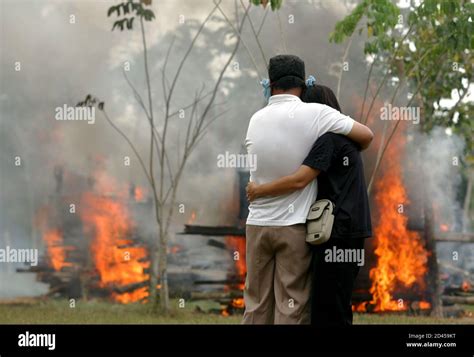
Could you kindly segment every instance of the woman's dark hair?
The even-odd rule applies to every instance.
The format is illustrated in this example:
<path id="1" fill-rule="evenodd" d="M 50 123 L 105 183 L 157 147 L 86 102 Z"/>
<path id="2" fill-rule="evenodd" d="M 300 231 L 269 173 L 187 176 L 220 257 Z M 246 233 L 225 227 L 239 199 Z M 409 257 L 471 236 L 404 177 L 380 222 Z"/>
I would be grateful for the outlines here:
<path id="1" fill-rule="evenodd" d="M 311 87 L 307 87 L 302 95 L 302 101 L 309 103 L 317 103 L 324 104 L 333 108 L 341 112 L 340 106 L 334 93 L 330 88 L 323 85 L 315 85 Z"/>

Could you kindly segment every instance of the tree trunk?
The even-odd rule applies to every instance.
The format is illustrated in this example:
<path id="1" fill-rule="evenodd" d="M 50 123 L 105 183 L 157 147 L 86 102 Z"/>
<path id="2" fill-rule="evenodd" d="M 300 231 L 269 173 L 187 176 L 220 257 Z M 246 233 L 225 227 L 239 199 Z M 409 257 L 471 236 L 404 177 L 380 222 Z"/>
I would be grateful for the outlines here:
<path id="1" fill-rule="evenodd" d="M 468 232 L 470 228 L 469 212 L 470 208 L 472 189 L 473 189 L 474 173 L 474 168 L 468 168 L 467 171 L 467 177 L 468 181 L 467 186 L 466 193 L 463 205 L 463 219 L 462 226 L 463 232 Z"/>
<path id="2" fill-rule="evenodd" d="M 424 235 L 426 247 L 429 254 L 428 257 L 428 276 L 427 280 L 428 286 L 428 291 L 431 298 L 432 310 L 431 315 L 435 317 L 443 317 L 441 294 L 441 285 L 439 279 L 439 271 L 437 259 L 436 244 L 434 232 L 434 220 L 432 203 L 425 188 L 423 193 L 424 217 Z"/>
<path id="3" fill-rule="evenodd" d="M 158 262 L 159 266 L 160 288 L 160 306 L 163 312 L 169 312 L 169 290 L 168 286 L 167 263 L 167 241 L 168 241 L 166 232 L 162 232 L 160 235 L 160 239 L 159 260 Z"/>
<path id="4" fill-rule="evenodd" d="M 150 269 L 149 274 L 150 274 L 149 297 L 149 301 L 154 309 L 157 305 L 158 299 L 157 300 L 158 293 L 157 295 L 158 273 L 158 258 L 159 254 L 155 243 L 152 244 L 150 251 Z"/>

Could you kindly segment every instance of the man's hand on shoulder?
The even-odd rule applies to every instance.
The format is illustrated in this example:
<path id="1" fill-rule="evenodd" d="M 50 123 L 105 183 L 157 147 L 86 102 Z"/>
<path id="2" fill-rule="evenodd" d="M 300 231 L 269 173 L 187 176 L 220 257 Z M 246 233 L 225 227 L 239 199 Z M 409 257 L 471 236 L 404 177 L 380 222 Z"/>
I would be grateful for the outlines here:
<path id="1" fill-rule="evenodd" d="M 367 149 L 370 145 L 374 137 L 374 135 L 370 128 L 366 126 L 355 121 L 354 122 L 353 126 L 351 130 L 347 135 L 347 137 L 354 141 L 360 146 L 361 150 L 363 150 Z"/>

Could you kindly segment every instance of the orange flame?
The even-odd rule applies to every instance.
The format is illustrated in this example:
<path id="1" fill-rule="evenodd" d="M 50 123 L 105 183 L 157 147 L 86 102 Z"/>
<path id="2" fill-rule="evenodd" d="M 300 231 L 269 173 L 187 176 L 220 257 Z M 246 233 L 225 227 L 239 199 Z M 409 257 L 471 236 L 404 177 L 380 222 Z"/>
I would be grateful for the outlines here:
<path id="1" fill-rule="evenodd" d="M 93 260 L 100 277 L 100 283 L 101 287 L 112 286 L 125 286 L 146 281 L 149 277 L 143 270 L 149 267 L 149 262 L 144 262 L 147 252 L 145 248 L 132 245 L 132 241 L 126 238 L 130 231 L 131 221 L 125 206 L 120 202 L 105 197 L 101 197 L 91 193 L 86 193 L 83 197 L 84 208 L 80 211 L 86 229 L 92 232 L 94 236 L 91 246 L 91 251 Z M 123 303 L 135 302 L 146 298 L 148 294 L 146 288 L 140 288 L 131 292 L 123 293 L 113 293 L 112 297 L 117 301 Z"/>
<path id="2" fill-rule="evenodd" d="M 172 254 L 176 254 L 180 252 L 181 250 L 182 252 L 183 247 L 180 245 L 173 245 L 168 248 L 168 253 Z"/>
<path id="3" fill-rule="evenodd" d="M 424 301 L 420 301 L 419 304 L 419 308 L 422 309 L 429 309 L 431 308 L 431 304 L 428 302 Z"/>
<path id="4" fill-rule="evenodd" d="M 367 306 L 369 302 L 367 301 L 357 304 L 353 304 L 352 307 L 352 311 L 355 312 L 366 312 L 367 310 Z"/>
<path id="5" fill-rule="evenodd" d="M 448 232 L 449 230 L 449 226 L 446 224 L 441 224 L 440 227 L 440 231 L 444 232 Z"/>
<path id="6" fill-rule="evenodd" d="M 62 235 L 59 230 L 55 229 L 51 229 L 43 234 L 43 238 L 46 244 L 47 255 L 52 266 L 56 271 L 61 271 L 63 267 L 68 267 L 72 266 L 72 263 L 66 261 L 66 254 L 67 250 L 71 250 L 73 247 L 68 247 L 63 245 L 63 239 Z"/>
<path id="7" fill-rule="evenodd" d="M 463 281 L 462 286 L 461 284 L 461 289 L 466 292 L 470 290 L 471 288 L 471 286 L 469 282 L 467 281 Z"/>
<path id="8" fill-rule="evenodd" d="M 399 310 L 406 310 L 408 305 L 398 301 L 394 298 L 394 291 L 399 288 L 411 288 L 416 285 L 423 289 L 425 284 L 424 277 L 427 272 L 427 260 L 428 254 L 418 233 L 407 229 L 407 219 L 402 210 L 408 203 L 407 194 L 402 181 L 402 174 L 400 164 L 400 148 L 404 146 L 399 141 L 399 145 L 391 144 L 386 155 L 389 159 L 384 160 L 385 170 L 376 185 L 376 194 L 375 198 L 380 214 L 380 219 L 374 231 L 376 242 L 375 254 L 377 258 L 376 268 L 371 269 L 370 276 L 372 283 L 370 291 L 372 295 L 371 304 L 375 305 L 374 311 Z"/>
<path id="9" fill-rule="evenodd" d="M 245 307 L 244 303 L 244 299 L 242 298 L 234 298 L 231 303 L 232 306 L 234 307 L 243 309 Z"/>
<path id="10" fill-rule="evenodd" d="M 234 251 L 233 255 L 233 259 L 235 263 L 235 267 L 237 275 L 243 280 L 245 279 L 246 271 L 246 246 L 245 241 L 242 237 L 236 236 L 226 236 L 226 244 Z M 238 288 L 243 291 L 245 284 L 241 283 L 243 284 L 238 284 Z"/>
<path id="11" fill-rule="evenodd" d="M 246 276 L 246 243 L 244 237 L 234 236 L 226 236 L 226 244 L 233 252 L 232 257 L 235 263 L 235 270 L 236 276 L 240 281 L 244 281 Z M 245 308 L 244 299 L 242 298 L 233 298 L 229 305 L 225 309 L 221 311 L 221 315 L 225 316 L 229 316 L 230 314 L 229 310 L 231 307 L 239 309 Z M 231 287 L 243 291 L 246 284 L 240 283 L 235 286 L 226 286 L 226 290 L 229 290 Z"/>
<path id="12" fill-rule="evenodd" d="M 131 303 L 143 300 L 144 298 L 148 296 L 148 288 L 146 287 L 142 287 L 131 292 L 124 293 L 120 294 L 116 293 L 111 294 L 115 301 L 125 304 Z"/>
<path id="13" fill-rule="evenodd" d="M 135 201 L 140 202 L 138 201 L 143 201 L 145 198 L 145 189 L 142 187 L 137 186 L 136 188 L 135 186 L 134 195 Z"/>
<path id="14" fill-rule="evenodd" d="M 192 211 L 191 216 L 188 220 L 187 224 L 192 224 L 194 223 L 196 219 L 196 215 L 195 211 Z"/>

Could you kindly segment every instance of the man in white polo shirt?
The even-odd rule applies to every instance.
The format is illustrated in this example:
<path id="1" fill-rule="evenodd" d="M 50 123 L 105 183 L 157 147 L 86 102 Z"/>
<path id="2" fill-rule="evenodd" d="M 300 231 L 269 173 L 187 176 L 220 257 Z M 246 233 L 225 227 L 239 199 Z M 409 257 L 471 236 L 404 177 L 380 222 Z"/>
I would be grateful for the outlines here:
<path id="1" fill-rule="evenodd" d="M 244 295 L 246 309 L 243 320 L 243 324 L 306 324 L 310 322 L 310 308 L 309 304 L 310 282 L 309 270 L 311 259 L 310 247 L 305 242 L 306 228 L 304 224 L 311 204 L 315 201 L 317 193 L 316 180 L 300 190 L 284 196 L 258 198 L 250 204 L 246 232 L 247 250 L 246 254 L 247 272 Z M 309 152 L 317 138 L 327 132 L 346 135 L 365 149 L 370 143 L 374 134 L 369 129 L 337 111 L 327 106 L 315 103 L 303 103 L 299 98 L 305 86 L 305 69 L 304 62 L 296 56 L 286 55 L 271 57 L 268 69 L 270 82 L 271 94 L 268 105 L 254 114 L 250 120 L 246 140 L 248 154 L 255 155 L 257 162 L 256 169 L 251 172 L 250 181 L 262 184 L 290 174 L 297 170 Z"/>

